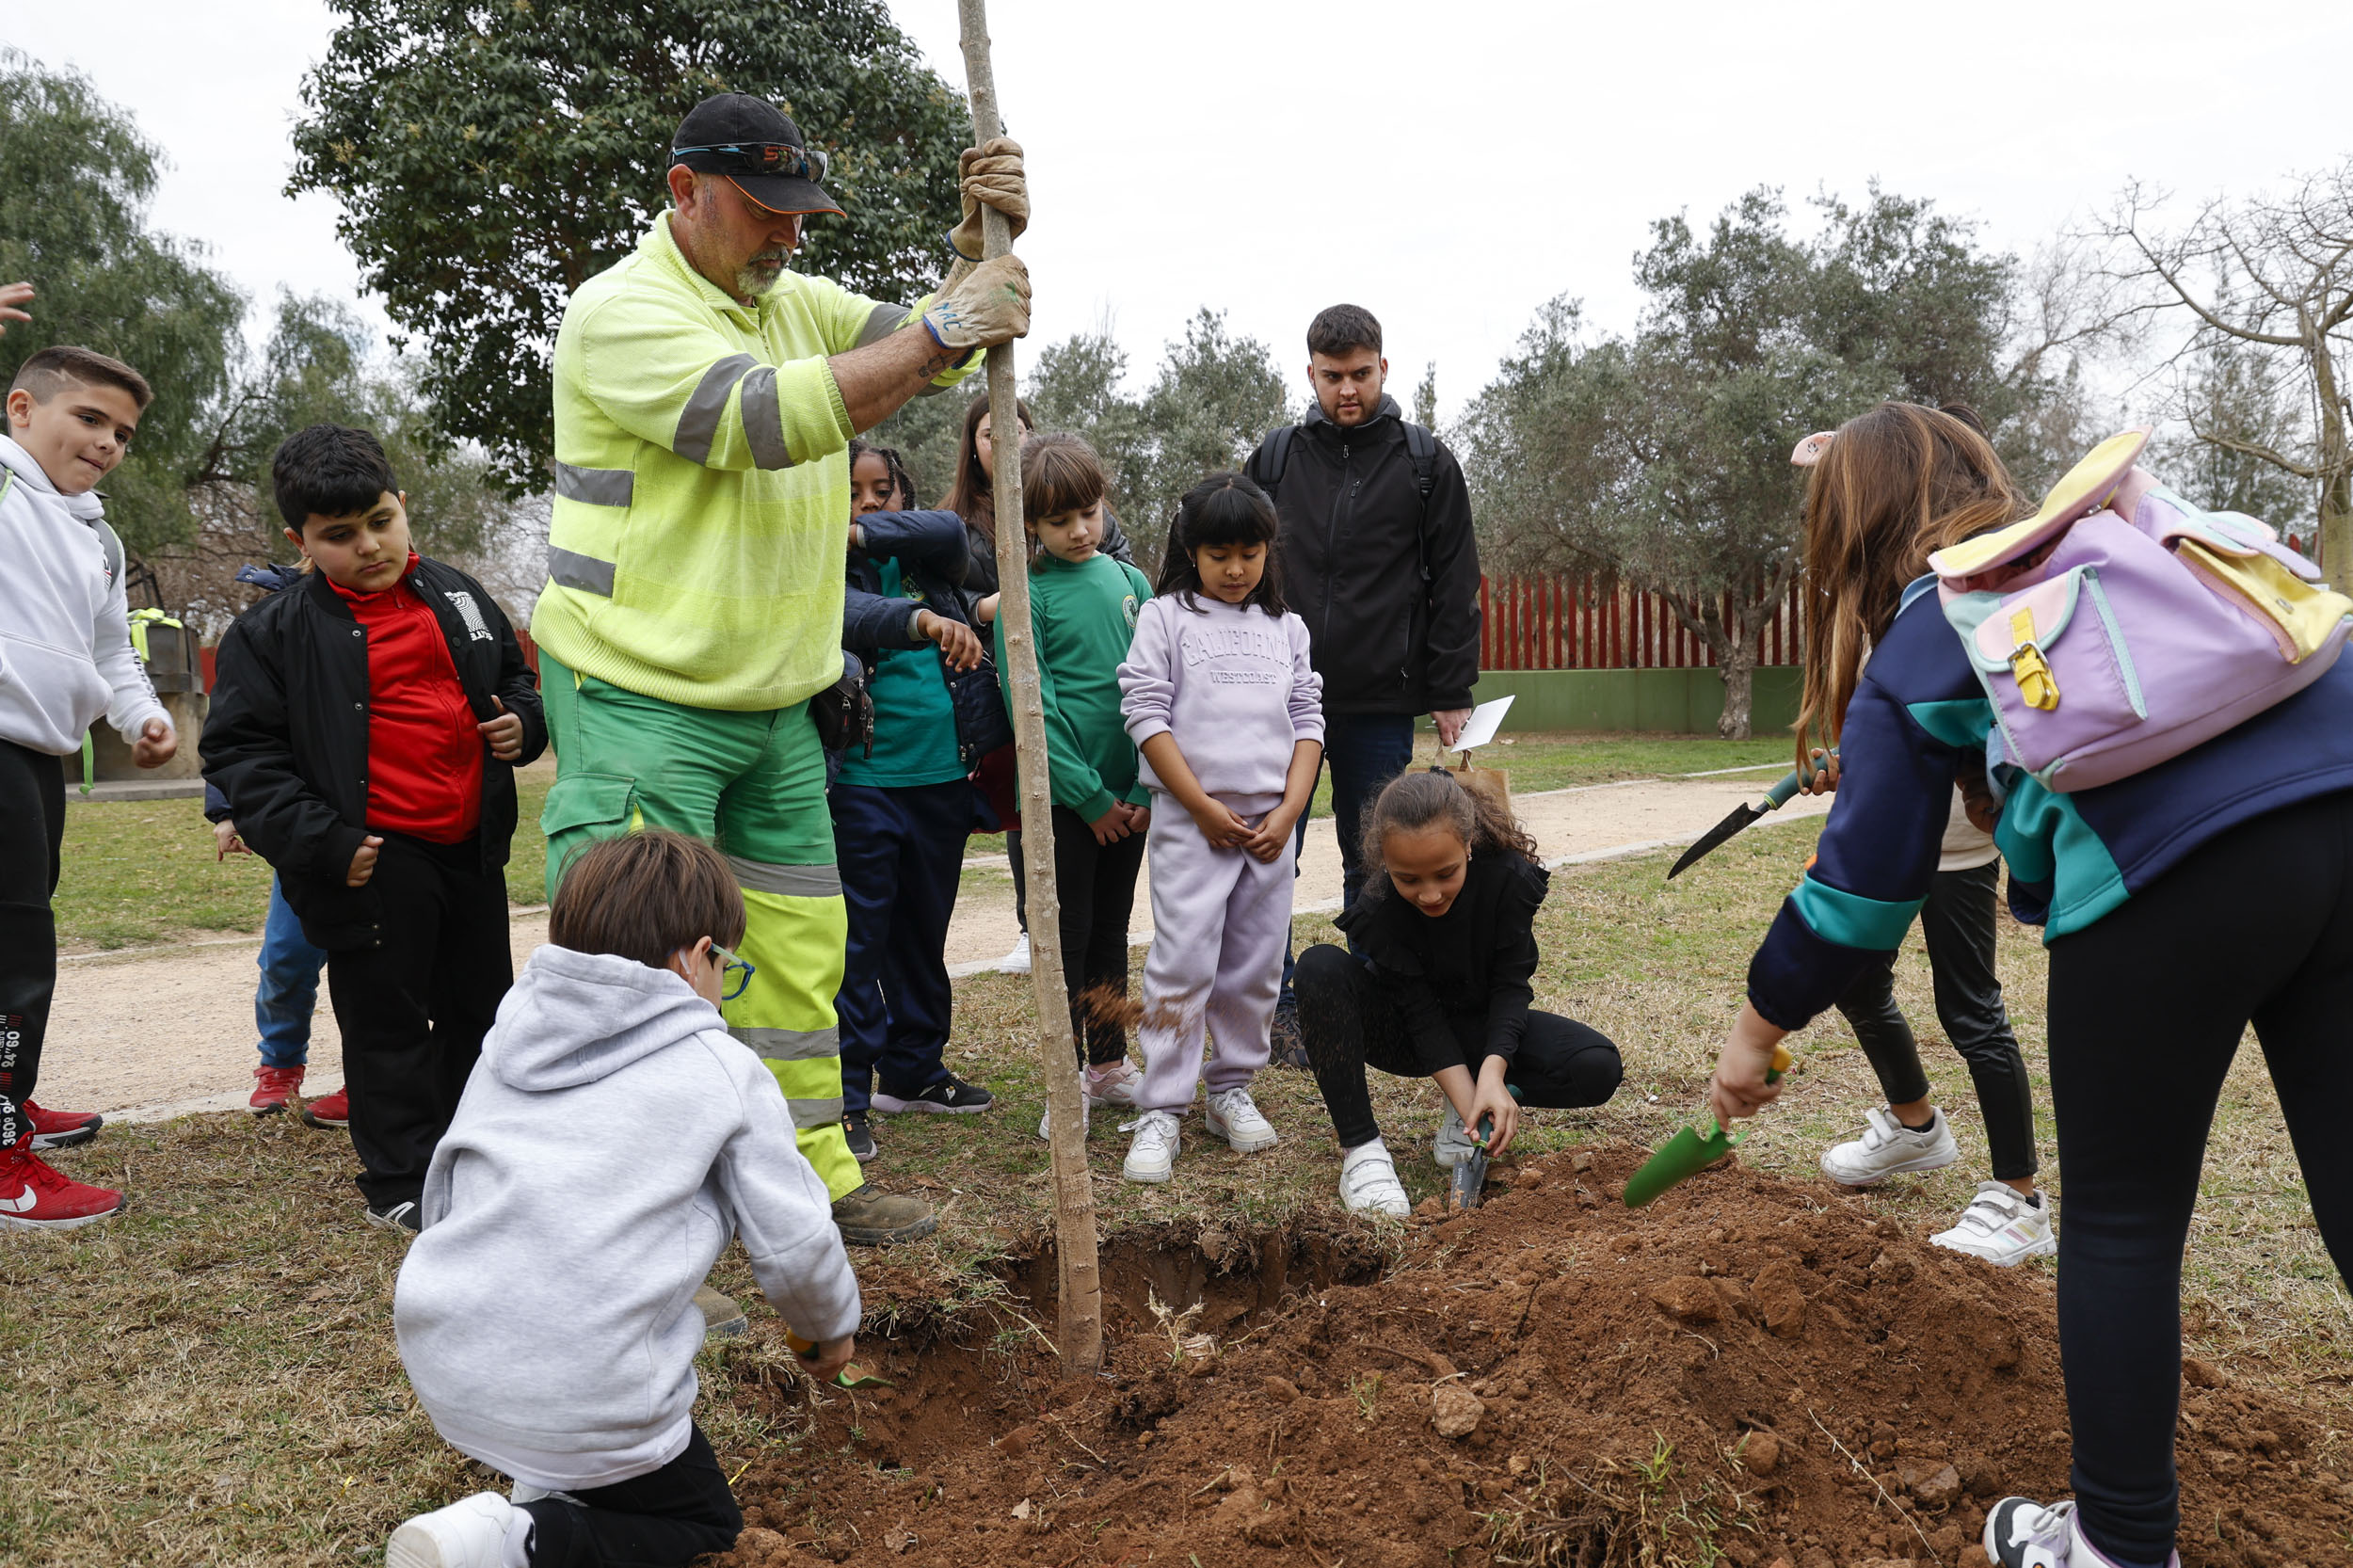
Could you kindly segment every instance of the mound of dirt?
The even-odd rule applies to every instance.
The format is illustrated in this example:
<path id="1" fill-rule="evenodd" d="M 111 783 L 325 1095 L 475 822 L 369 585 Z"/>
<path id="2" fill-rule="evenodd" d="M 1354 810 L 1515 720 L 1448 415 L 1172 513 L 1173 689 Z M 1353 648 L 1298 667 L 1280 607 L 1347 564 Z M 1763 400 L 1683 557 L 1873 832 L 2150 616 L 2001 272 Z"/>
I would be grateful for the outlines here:
<path id="1" fill-rule="evenodd" d="M 808 1568 L 830 1562 L 1123 1564 L 1575 1565 L 1977 1565 L 1984 1507 L 2003 1494 L 2063 1495 L 2069 1446 L 2049 1285 L 1943 1251 L 1849 1198 L 1731 1168 L 1704 1175 L 1640 1213 L 1615 1201 L 1642 1151 L 1618 1146 L 1548 1157 L 1499 1173 L 1481 1210 L 1415 1231 L 1398 1265 L 1365 1283 L 1325 1283 L 1361 1272 L 1289 1269 L 1293 1242 L 1223 1240 L 1227 1288 L 1202 1290 L 1207 1247 L 1145 1287 L 1106 1249 L 1116 1327 L 1104 1377 L 1060 1381 L 1038 1336 L 1004 1308 L 998 1326 L 968 1322 L 932 1342 L 867 1345 L 897 1388 L 853 1393 L 786 1386 L 746 1392 L 791 1439 L 737 1480 L 749 1528 L 712 1568 Z M 2353 1491 L 2313 1461 L 2320 1426 L 2297 1409 L 2192 1363 L 2183 1421 L 2184 1560 L 2194 1568 L 2310 1568 L 2343 1560 Z M 1164 1282 L 1206 1303 L 1192 1319 L 1150 1314 Z M 1260 1261 L 1272 1251 L 1289 1280 L 1268 1300 Z"/>

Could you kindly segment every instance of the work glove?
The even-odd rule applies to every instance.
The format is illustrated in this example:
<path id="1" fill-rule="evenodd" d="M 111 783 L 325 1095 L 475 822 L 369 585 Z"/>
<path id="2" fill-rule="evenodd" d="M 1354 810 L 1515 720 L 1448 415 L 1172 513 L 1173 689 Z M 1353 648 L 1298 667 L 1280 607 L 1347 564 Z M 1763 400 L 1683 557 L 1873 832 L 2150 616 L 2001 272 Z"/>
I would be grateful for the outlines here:
<path id="1" fill-rule="evenodd" d="M 1021 148 L 1008 137 L 998 136 L 979 148 L 961 152 L 959 184 L 963 218 L 950 235 L 951 246 L 963 259 L 976 261 L 984 254 L 982 206 L 986 205 L 1006 215 L 1012 237 L 1016 240 L 1025 230 L 1030 214 Z"/>
<path id="2" fill-rule="evenodd" d="M 943 349 L 962 351 L 993 347 L 1026 334 L 1030 322 L 1031 286 L 1024 263 L 1011 253 L 979 264 L 964 280 L 936 298 L 920 318 L 925 328 Z"/>

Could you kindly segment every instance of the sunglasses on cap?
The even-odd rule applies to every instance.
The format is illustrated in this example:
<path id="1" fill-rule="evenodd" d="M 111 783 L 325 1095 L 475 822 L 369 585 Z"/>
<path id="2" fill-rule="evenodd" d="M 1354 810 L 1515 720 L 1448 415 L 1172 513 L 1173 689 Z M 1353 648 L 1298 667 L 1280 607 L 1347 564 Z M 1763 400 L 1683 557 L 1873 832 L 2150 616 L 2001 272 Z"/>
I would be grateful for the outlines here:
<path id="1" fill-rule="evenodd" d="M 829 168 L 828 156 L 822 149 L 813 150 L 788 143 L 746 142 L 679 147 L 671 149 L 673 160 L 692 153 L 715 153 L 743 158 L 752 167 L 747 172 L 799 178 L 822 184 Z"/>

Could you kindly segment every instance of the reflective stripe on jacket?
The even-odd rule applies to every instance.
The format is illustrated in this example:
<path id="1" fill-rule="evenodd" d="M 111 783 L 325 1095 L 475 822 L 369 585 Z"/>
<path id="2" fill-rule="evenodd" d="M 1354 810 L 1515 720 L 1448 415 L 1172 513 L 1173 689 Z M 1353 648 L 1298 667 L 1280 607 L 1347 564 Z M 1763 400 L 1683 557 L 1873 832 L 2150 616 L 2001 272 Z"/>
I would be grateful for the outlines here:
<path id="1" fill-rule="evenodd" d="M 694 271 L 677 248 L 665 211 L 629 257 L 584 283 L 567 306 L 554 354 L 554 493 L 547 585 L 533 615 L 532 634 L 571 669 L 648 696 L 693 707 L 738 711 L 776 710 L 800 701 L 838 679 L 849 489 L 846 445 L 854 430 L 826 358 L 878 341 L 914 319 L 920 308 L 868 300 L 828 280 L 787 272 L 755 308 L 745 308 Z M 953 385 L 971 364 L 943 374 L 935 385 Z"/>

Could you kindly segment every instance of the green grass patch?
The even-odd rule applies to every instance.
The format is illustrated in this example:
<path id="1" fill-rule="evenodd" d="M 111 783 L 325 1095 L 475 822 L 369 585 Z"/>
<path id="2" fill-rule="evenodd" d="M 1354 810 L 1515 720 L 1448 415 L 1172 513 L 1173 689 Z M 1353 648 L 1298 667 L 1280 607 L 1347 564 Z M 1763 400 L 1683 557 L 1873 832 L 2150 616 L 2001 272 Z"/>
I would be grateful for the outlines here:
<path id="1" fill-rule="evenodd" d="M 74 803 L 68 813 L 62 851 L 64 871 L 54 903 L 60 951 L 78 952 L 156 945 L 232 933 L 260 933 L 266 917 L 272 871 L 256 856 L 216 861 L 212 827 L 203 818 L 201 798 Z M 544 903 L 545 843 L 536 825 L 553 775 L 552 764 L 542 764 L 518 774 L 520 821 L 506 874 L 510 900 L 522 905 Z"/>

